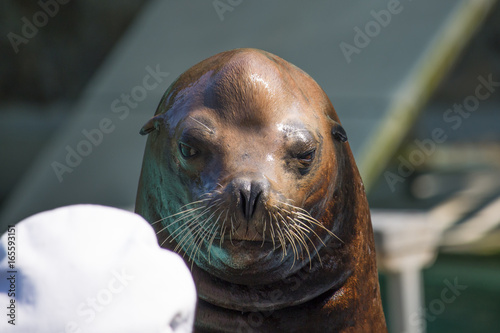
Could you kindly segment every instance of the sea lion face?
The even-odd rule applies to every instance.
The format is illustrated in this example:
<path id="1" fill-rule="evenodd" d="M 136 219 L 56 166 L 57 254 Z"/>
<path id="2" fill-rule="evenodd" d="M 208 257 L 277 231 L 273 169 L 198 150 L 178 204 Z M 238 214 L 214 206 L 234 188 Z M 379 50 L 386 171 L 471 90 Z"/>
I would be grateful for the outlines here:
<path id="1" fill-rule="evenodd" d="M 149 195 L 151 216 L 147 216 L 159 233 L 163 245 L 185 255 L 199 267 L 217 277 L 233 283 L 250 284 L 272 282 L 308 264 L 325 243 L 335 239 L 334 219 L 321 219 L 326 214 L 327 206 L 338 186 L 342 144 L 347 139 L 325 94 L 307 74 L 279 58 L 266 53 L 253 50 L 239 50 L 210 58 L 187 71 L 167 91 L 154 118 L 143 127 L 143 133 L 151 132 L 146 153 L 150 162 L 144 164 L 142 179 L 156 179 Z M 149 170 L 150 176 L 144 175 L 145 169 Z"/>

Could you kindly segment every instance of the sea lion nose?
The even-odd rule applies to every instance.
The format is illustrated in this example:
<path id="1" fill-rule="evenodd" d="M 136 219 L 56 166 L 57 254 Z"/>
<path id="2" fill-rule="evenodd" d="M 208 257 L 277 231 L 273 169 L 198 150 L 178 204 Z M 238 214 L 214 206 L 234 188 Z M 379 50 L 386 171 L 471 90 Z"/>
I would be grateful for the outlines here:
<path id="1" fill-rule="evenodd" d="M 244 217 L 247 221 L 251 220 L 254 216 L 259 206 L 263 204 L 265 198 L 267 197 L 270 185 L 266 178 L 255 179 L 248 177 L 242 177 L 234 180 L 233 185 L 235 190 L 234 193 L 238 196 L 237 200 L 237 204 Z"/>

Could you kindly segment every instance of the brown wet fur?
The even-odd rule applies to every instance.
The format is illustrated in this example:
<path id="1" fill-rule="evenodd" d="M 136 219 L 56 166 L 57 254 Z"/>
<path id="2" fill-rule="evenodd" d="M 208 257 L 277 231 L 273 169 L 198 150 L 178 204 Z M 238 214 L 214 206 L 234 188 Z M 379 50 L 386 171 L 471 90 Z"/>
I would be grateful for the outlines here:
<path id="1" fill-rule="evenodd" d="M 373 235 L 369 209 L 363 185 L 348 143 L 339 139 L 331 130 L 340 127 L 340 122 L 327 96 L 314 80 L 301 70 L 277 56 L 256 49 L 238 49 L 217 54 L 192 67 L 178 78 L 165 93 L 153 118 L 142 129 L 143 134 L 149 133 L 137 196 L 136 211 L 151 222 L 163 247 L 180 252 L 192 270 L 199 296 L 195 332 L 387 332 L 380 299 Z M 324 228 L 311 225 L 317 237 L 310 235 L 309 256 L 302 246 L 298 258 L 292 258 L 291 248 L 283 260 L 280 248 L 272 250 L 270 227 L 274 222 L 266 214 L 283 209 L 282 200 L 288 200 L 311 214 Z M 172 236 L 174 227 L 166 228 L 167 222 L 156 222 L 175 213 L 183 205 L 203 197 L 206 192 L 219 202 L 213 216 L 200 234 L 214 230 L 213 255 L 206 257 L 210 249 L 207 238 L 194 257 L 190 257 L 191 249 L 181 239 Z M 313 163 L 305 174 L 297 173 L 297 160 L 289 143 L 297 139 L 294 135 L 305 129 L 313 138 L 316 148 Z M 262 188 L 251 217 L 243 214 L 241 207 L 244 196 L 235 195 L 245 181 L 258 182 Z M 183 159 L 178 147 L 189 129 L 197 138 L 199 154 L 193 159 Z M 218 246 L 223 227 L 220 212 L 234 216 L 232 238 L 238 245 L 229 242 L 229 232 Z M 266 247 L 255 246 L 256 241 L 265 243 Z M 216 253 L 225 253 L 219 259 Z"/>

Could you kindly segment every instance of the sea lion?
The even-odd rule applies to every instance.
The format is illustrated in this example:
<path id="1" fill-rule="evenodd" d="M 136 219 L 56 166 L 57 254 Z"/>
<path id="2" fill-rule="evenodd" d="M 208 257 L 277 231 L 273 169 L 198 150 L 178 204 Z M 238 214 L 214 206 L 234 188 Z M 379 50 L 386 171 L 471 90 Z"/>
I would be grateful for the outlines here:
<path id="1" fill-rule="evenodd" d="M 135 210 L 154 226 L 161 246 L 179 252 L 191 267 L 199 297 L 195 328 L 197 332 L 385 332 L 386 326 L 381 305 L 370 213 L 363 186 L 343 128 L 328 97 L 315 81 L 303 71 L 275 55 L 256 49 L 237 49 L 215 55 L 190 68 L 172 83 L 161 100 L 153 118 L 142 127 L 141 134 L 149 134 L 145 150 Z"/>

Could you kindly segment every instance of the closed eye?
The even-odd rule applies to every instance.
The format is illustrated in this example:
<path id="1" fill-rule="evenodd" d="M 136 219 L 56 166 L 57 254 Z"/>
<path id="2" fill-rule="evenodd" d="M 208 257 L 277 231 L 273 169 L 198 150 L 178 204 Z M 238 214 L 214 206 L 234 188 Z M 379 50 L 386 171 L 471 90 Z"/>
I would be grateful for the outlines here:
<path id="1" fill-rule="evenodd" d="M 307 174 L 310 170 L 315 157 L 315 148 L 314 150 L 310 150 L 300 154 L 296 155 L 296 157 L 298 164 L 298 171 L 299 171 L 301 175 L 303 175 Z"/>
<path id="2" fill-rule="evenodd" d="M 313 150 L 297 155 L 297 158 L 300 162 L 305 163 L 311 163 L 313 160 L 315 156 L 315 150 Z"/>

